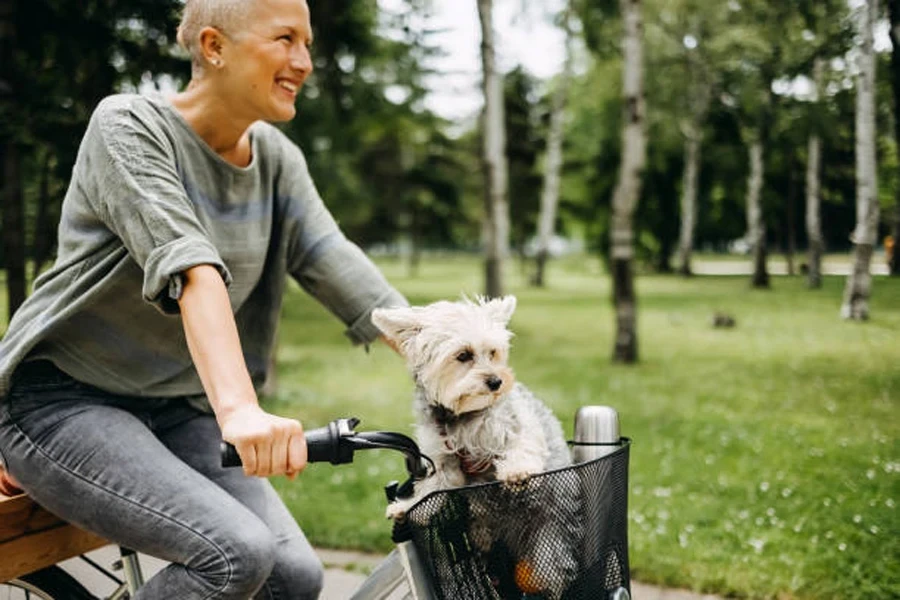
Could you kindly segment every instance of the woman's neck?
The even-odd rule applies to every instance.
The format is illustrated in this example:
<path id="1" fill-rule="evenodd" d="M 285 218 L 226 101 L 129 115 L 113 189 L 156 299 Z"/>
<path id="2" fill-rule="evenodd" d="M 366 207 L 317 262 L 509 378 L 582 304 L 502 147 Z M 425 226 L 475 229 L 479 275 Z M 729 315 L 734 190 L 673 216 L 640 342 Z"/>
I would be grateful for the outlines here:
<path id="1" fill-rule="evenodd" d="M 188 88 L 172 97 L 171 102 L 174 107 L 201 138 L 206 142 L 208 146 L 225 160 L 239 166 L 247 166 L 251 160 L 249 138 L 247 131 L 252 122 L 235 116 L 230 107 L 220 100 L 221 97 L 210 84 L 201 80 L 192 80 Z"/>

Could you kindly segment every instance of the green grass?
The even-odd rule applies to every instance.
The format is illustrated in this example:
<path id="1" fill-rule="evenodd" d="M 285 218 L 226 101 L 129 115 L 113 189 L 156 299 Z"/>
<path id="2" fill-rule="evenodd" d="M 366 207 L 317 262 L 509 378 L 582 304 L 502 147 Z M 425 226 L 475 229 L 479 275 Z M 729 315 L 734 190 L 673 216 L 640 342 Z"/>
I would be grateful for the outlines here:
<path id="1" fill-rule="evenodd" d="M 844 323 L 838 316 L 844 278 L 826 277 L 823 290 L 807 291 L 801 278 L 774 277 L 771 291 L 750 290 L 747 277 L 642 277 L 638 278 L 640 363 L 630 367 L 610 363 L 613 327 L 609 280 L 595 259 L 578 258 L 551 264 L 548 290 L 529 289 L 517 264 L 508 264 L 508 291 L 518 296 L 519 307 L 510 326 L 515 332 L 511 361 L 520 379 L 552 406 L 571 436 L 574 411 L 583 404 L 609 404 L 619 410 L 624 434 L 633 438 L 629 507 L 631 566 L 636 580 L 749 598 L 848 599 L 900 597 L 900 295 L 900 279 L 875 278 L 871 322 Z M 311 428 L 339 416 L 359 416 L 365 429 L 412 430 L 411 384 L 401 360 L 382 344 L 367 353 L 349 346 L 337 321 L 294 286 L 288 292 L 280 336 L 278 393 L 265 401 L 272 410 L 301 418 Z M 404 474 L 399 455 L 370 451 L 346 466 L 312 465 L 295 483 L 278 478 L 274 481 L 314 545 L 382 551 L 390 547 L 382 485 Z M 386 276 L 416 304 L 482 290 L 481 265 L 472 258 L 424 261 L 419 278 L 408 278 L 404 264 L 382 261 Z M 713 312 L 721 310 L 736 316 L 737 327 L 728 331 L 710 327 Z"/>
<path id="2" fill-rule="evenodd" d="M 624 433 L 633 438 L 630 494 L 630 544 L 633 575 L 640 580 L 750 598 L 884 598 L 900 596 L 900 484 L 900 280 L 876 278 L 870 323 L 844 323 L 838 316 L 844 278 L 826 278 L 823 290 L 807 291 L 800 278 L 774 278 L 772 291 L 750 290 L 746 277 L 681 278 L 656 276 L 638 279 L 640 364 L 632 367 L 610 364 L 613 327 L 609 282 L 594 259 L 580 259 L 552 265 L 549 290 L 527 288 L 517 265 L 509 264 L 509 291 L 519 296 L 519 307 L 511 325 L 516 334 L 511 361 L 519 377 L 552 406 L 571 435 L 573 414 L 582 404 L 610 404 L 619 410 Z M 300 292 L 292 289 L 286 303 L 279 358 L 280 389 L 269 405 L 314 427 L 342 414 L 360 416 L 364 428 L 411 431 L 411 385 L 400 359 L 382 345 L 368 353 L 348 349 L 339 324 Z M 297 483 L 275 482 L 314 544 L 381 551 L 390 548 L 381 485 L 402 475 L 401 459 L 386 453 L 368 453 L 349 466 L 312 465 Z M 415 304 L 482 290 L 480 264 L 470 259 L 423 263 L 420 278 L 409 278 L 399 262 L 382 262 L 385 273 Z M 738 326 L 731 331 L 711 328 L 711 315 L 719 309 L 735 315 Z"/>

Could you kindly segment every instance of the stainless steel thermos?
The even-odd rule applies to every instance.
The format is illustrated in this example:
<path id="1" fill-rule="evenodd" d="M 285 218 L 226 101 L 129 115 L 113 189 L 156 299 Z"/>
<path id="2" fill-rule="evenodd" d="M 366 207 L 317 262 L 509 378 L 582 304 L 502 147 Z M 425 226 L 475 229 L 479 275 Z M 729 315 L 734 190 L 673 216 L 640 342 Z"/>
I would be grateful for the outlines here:
<path id="1" fill-rule="evenodd" d="M 613 452 L 619 447 L 620 439 L 619 419 L 616 410 L 607 406 L 582 406 L 576 413 L 575 418 L 573 452 L 573 460 L 577 463 L 595 459 Z"/>

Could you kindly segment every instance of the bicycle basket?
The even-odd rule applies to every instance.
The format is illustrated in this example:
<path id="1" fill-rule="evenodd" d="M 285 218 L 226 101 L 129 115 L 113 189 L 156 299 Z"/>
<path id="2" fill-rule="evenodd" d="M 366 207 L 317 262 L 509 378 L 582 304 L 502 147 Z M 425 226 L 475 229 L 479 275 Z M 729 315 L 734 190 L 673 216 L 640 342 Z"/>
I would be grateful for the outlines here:
<path id="1" fill-rule="evenodd" d="M 558 600 L 605 599 L 617 588 L 630 589 L 627 537 L 627 501 L 629 441 L 625 440 L 620 448 L 601 458 L 533 476 L 523 484 L 511 486 L 495 482 L 436 492 L 424 498 L 407 512 L 407 521 L 413 543 L 430 573 L 435 593 L 440 600 L 517 600 L 539 598 Z"/>

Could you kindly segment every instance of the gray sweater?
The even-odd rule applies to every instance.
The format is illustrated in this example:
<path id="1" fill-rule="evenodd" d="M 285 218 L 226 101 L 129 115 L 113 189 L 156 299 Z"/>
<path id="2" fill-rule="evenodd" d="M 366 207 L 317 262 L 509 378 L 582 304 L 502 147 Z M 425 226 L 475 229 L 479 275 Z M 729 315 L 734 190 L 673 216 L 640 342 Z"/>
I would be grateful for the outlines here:
<path id="1" fill-rule="evenodd" d="M 288 274 L 349 327 L 345 333 L 355 343 L 368 343 L 379 335 L 369 316 L 375 307 L 407 304 L 360 249 L 344 237 L 313 186 L 302 152 L 276 128 L 260 121 L 251 126 L 252 163 L 243 169 L 226 162 L 204 142 L 162 96 L 115 95 L 101 102 L 92 116 L 80 148 L 60 217 L 58 257 L 53 267 L 36 280 L 33 293 L 15 315 L 0 345 L 0 398 L 8 392 L 12 371 L 25 358 L 47 358 L 74 378 L 113 393 L 142 396 L 198 396 L 203 391 L 189 354 L 178 309 L 183 270 L 203 263 L 216 266 L 226 283 L 248 368 L 256 385 L 264 381 Z"/>

